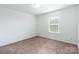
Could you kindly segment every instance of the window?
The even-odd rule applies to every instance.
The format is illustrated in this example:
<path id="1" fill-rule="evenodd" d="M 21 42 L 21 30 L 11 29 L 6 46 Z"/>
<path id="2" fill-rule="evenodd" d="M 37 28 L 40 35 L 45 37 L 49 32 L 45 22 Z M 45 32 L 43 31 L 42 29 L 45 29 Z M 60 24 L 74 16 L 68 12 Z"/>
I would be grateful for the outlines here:
<path id="1" fill-rule="evenodd" d="M 48 20 L 48 26 L 49 32 L 54 33 L 59 33 L 59 17 L 50 17 Z"/>

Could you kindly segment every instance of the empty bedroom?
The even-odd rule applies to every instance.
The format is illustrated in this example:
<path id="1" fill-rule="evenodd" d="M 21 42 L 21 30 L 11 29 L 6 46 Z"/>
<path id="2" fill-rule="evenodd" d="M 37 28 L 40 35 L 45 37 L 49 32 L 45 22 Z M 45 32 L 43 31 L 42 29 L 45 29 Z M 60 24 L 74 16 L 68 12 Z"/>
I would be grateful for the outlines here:
<path id="1" fill-rule="evenodd" d="M 77 4 L 0 4 L 0 54 L 78 54 L 79 52 L 78 53 L 79 47 L 78 49 L 79 45 L 78 41 L 79 37 L 78 38 L 79 33 L 78 28 L 79 30 L 79 26 L 78 22 L 79 24 L 78 17 L 79 13 L 78 8 L 79 10 L 79 5 Z"/>

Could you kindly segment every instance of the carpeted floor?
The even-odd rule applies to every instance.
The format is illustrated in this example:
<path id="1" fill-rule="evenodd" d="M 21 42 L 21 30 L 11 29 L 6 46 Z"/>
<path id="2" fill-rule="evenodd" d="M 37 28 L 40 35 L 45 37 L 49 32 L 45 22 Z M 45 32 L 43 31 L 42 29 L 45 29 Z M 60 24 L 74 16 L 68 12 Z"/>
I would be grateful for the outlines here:
<path id="1" fill-rule="evenodd" d="M 53 40 L 40 37 L 33 37 L 35 38 L 28 39 L 14 43 L 6 46 L 0 47 L 0 54 L 76 54 L 77 52 L 77 46 L 75 45 L 70 44 L 58 41 Z"/>

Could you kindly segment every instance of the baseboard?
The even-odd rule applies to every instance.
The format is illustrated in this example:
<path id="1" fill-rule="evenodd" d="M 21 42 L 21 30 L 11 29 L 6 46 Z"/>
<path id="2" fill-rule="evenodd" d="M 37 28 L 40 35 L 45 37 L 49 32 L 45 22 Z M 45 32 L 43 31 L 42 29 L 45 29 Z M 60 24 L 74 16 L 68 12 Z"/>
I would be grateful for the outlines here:
<path id="1" fill-rule="evenodd" d="M 52 39 L 47 37 L 41 36 L 37 36 L 35 37 L 40 37 L 45 39 L 49 39 L 54 40 L 59 42 L 63 42 L 64 43 L 73 45 L 77 46 L 77 44 L 75 44 L 63 41 L 57 40 L 52 38 Z"/>
<path id="2" fill-rule="evenodd" d="M 9 45 L 22 41 L 27 39 L 31 39 L 37 37 L 35 36 L 30 36 L 30 37 L 22 39 L 20 39 L 16 41 L 10 42 L 3 45 L 0 45 L 0 47 L 8 46 Z"/>
<path id="3" fill-rule="evenodd" d="M 12 42 L 11 43 L 0 46 L 0 47 L 7 46 L 11 44 L 13 44 L 27 39 L 37 38 L 35 37 L 40 37 L 46 39 L 51 39 L 51 38 L 40 36 L 32 36 L 25 39 L 22 39 L 18 41 Z M 76 46 L 78 45 L 74 44 L 62 41 L 56 40 L 52 38 L 52 40 L 58 41 L 61 42 L 68 44 L 75 45 Z"/>

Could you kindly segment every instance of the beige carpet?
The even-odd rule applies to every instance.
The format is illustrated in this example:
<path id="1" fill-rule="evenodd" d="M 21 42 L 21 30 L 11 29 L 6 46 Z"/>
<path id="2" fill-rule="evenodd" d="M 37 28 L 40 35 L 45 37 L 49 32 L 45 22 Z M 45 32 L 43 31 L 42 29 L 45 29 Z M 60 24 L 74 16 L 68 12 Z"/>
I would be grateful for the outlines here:
<path id="1" fill-rule="evenodd" d="M 5 46 L 4 47 L 0 47 L 0 54 L 76 54 L 77 52 L 77 46 L 75 45 L 70 44 L 66 43 L 53 40 L 40 37 L 33 37 L 35 38 L 28 39 L 18 42 Z"/>

